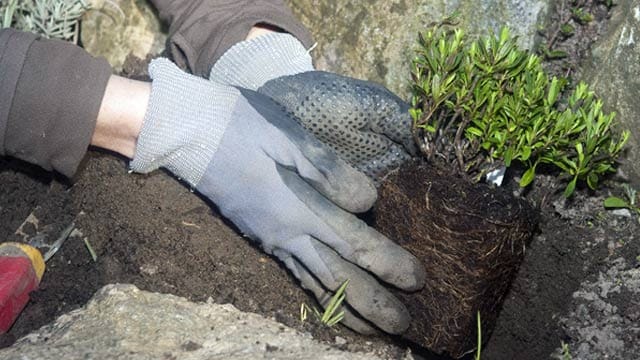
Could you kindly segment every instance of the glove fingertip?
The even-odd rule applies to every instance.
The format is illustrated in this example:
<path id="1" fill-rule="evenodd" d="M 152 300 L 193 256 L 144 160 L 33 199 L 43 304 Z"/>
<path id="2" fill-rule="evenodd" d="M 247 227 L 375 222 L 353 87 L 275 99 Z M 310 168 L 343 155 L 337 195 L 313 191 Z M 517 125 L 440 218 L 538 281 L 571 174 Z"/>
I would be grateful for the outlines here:
<path id="1" fill-rule="evenodd" d="M 407 272 L 411 274 L 407 279 L 407 280 L 401 283 L 399 287 L 400 289 L 411 292 L 417 291 L 423 288 L 425 284 L 426 280 L 426 271 L 424 267 L 417 258 L 413 258 L 408 266 L 410 270 Z"/>
<path id="2" fill-rule="evenodd" d="M 407 308 L 398 301 L 398 303 L 380 310 L 376 324 L 385 332 L 389 334 L 398 335 L 404 333 L 409 327 L 411 323 L 411 317 Z"/>
<path id="3" fill-rule="evenodd" d="M 423 288 L 426 281 L 426 269 L 422 262 L 409 251 L 396 244 L 389 241 L 389 246 L 378 248 L 377 251 L 381 253 L 386 254 L 389 259 L 395 259 L 391 262 L 377 262 L 378 270 L 381 277 L 388 283 L 393 285 L 399 289 L 409 292 L 414 292 Z"/>
<path id="4" fill-rule="evenodd" d="M 345 210 L 354 213 L 360 213 L 369 210 L 373 205 L 377 199 L 377 191 L 372 181 L 365 175 L 351 168 L 351 174 L 334 179 L 330 179 L 331 189 L 327 194 L 333 202 Z"/>
<path id="5" fill-rule="evenodd" d="M 374 335 L 380 332 L 374 328 L 363 321 L 354 316 L 351 315 L 345 312 L 345 315 L 341 323 L 352 330 L 360 334 L 365 335 Z"/>

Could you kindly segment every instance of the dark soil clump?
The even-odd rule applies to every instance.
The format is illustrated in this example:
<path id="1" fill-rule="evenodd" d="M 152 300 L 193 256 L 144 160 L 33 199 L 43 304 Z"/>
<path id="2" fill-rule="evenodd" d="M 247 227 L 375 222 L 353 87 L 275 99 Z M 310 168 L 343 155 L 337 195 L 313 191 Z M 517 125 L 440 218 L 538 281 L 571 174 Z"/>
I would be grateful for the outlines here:
<path id="1" fill-rule="evenodd" d="M 462 178 L 430 165 L 414 162 L 402 167 L 385 181 L 379 191 L 379 199 L 375 210 L 376 228 L 411 252 L 421 260 L 427 272 L 425 288 L 415 294 L 395 293 L 407 306 L 412 316 L 411 327 L 402 336 L 438 353 L 447 353 L 457 358 L 473 351 L 477 346 L 477 312 L 481 314 L 483 335 L 491 335 L 503 301 L 524 257 L 525 249 L 531 240 L 537 225 L 537 212 L 524 200 L 516 198 L 503 188 L 491 189 L 487 184 L 473 184 Z"/>

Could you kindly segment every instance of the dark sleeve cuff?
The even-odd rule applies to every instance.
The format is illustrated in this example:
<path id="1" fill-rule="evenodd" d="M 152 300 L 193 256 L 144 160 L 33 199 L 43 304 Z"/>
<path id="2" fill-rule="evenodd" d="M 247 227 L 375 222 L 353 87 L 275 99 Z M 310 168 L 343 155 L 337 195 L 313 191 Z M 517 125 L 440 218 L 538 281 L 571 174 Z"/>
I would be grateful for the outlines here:
<path id="1" fill-rule="evenodd" d="M 12 29 L 4 29 L 0 31 L 0 156 L 6 155 L 5 144 L 7 125 L 16 87 L 25 57 L 31 43 L 35 40 L 36 36 L 29 33 L 19 32 Z"/>
<path id="2" fill-rule="evenodd" d="M 12 54 L 0 57 L 0 72 L 13 71 L 20 76 L 12 87 L 2 82 L 0 91 L 13 94 L 7 119 L 2 150 L 4 154 L 18 158 L 40 166 L 48 170 L 55 170 L 68 177 L 73 176 L 86 152 L 93 134 L 97 117 L 108 80 L 111 74 L 111 68 L 106 60 L 94 58 L 79 47 L 63 41 L 45 39 L 31 34 L 26 34 L 11 30 L 4 30 L 1 35 L 8 31 L 10 37 L 19 37 L 16 41 L 18 48 L 27 50 L 19 54 Z M 6 47 L 0 50 L 8 51 Z"/>
<path id="3" fill-rule="evenodd" d="M 189 70 L 196 75 L 207 77 L 213 64 L 233 45 L 245 39 L 251 28 L 258 24 L 267 24 L 281 29 L 293 35 L 298 39 L 308 48 L 314 43 L 308 31 L 295 17 L 282 0 L 246 0 L 242 1 L 224 0 L 196 0 L 179 2 L 162 0 L 154 1 L 162 19 L 169 22 L 170 27 L 167 48 L 174 62 L 181 67 Z"/>

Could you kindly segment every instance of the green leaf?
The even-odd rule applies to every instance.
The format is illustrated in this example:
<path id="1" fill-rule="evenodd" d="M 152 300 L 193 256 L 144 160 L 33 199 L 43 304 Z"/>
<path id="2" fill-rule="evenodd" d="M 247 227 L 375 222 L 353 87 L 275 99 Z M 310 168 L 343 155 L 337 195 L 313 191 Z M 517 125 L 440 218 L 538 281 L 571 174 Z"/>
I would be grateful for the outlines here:
<path id="1" fill-rule="evenodd" d="M 519 183 L 520 187 L 525 187 L 529 185 L 533 180 L 535 177 L 535 166 L 534 166 L 525 171 L 525 172 L 522 177 L 522 178 Z"/>
<path id="2" fill-rule="evenodd" d="M 577 177 L 577 176 L 572 179 L 572 180 L 567 186 L 565 189 L 564 194 L 565 197 L 570 197 L 574 191 L 577 183 L 578 178 Z"/>
<path id="3" fill-rule="evenodd" d="M 415 123 L 416 122 L 420 119 L 420 117 L 422 112 L 420 109 L 410 108 L 409 111 L 410 114 Z"/>
<path id="4" fill-rule="evenodd" d="M 604 200 L 604 206 L 607 208 L 628 208 L 629 204 L 624 200 L 620 198 L 612 196 L 613 197 L 609 197 Z"/>
<path id="5" fill-rule="evenodd" d="M 583 147 L 581 143 L 576 143 L 575 146 L 576 150 L 578 154 L 578 159 L 579 164 L 583 164 L 584 160 L 584 154 Z"/>
<path id="6" fill-rule="evenodd" d="M 568 55 L 569 54 L 564 51 L 558 50 L 552 50 L 554 51 L 549 51 L 546 55 L 547 58 L 550 59 L 559 59 L 566 58 Z"/>
<path id="7" fill-rule="evenodd" d="M 465 130 L 469 133 L 478 137 L 482 137 L 483 134 L 481 130 L 475 127 L 469 127 Z"/>
<path id="8" fill-rule="evenodd" d="M 594 190 L 597 188 L 598 182 L 598 176 L 596 173 L 592 173 L 587 176 L 587 183 L 590 189 Z"/>
<path id="9" fill-rule="evenodd" d="M 553 78 L 549 87 L 549 91 L 547 97 L 547 101 L 549 105 L 551 105 L 555 104 L 560 88 L 557 77 L 553 77 Z"/>
<path id="10" fill-rule="evenodd" d="M 340 307 L 346 296 L 345 290 L 349 282 L 348 278 L 338 289 L 332 297 L 326 307 L 324 312 L 321 317 L 321 322 L 329 326 L 332 326 L 339 322 L 343 319 L 344 315 L 344 311 L 336 312 Z"/>
<path id="11" fill-rule="evenodd" d="M 510 167 L 512 159 L 513 159 L 513 149 L 511 148 L 509 148 L 505 151 L 504 156 L 504 162 L 506 167 Z"/>
<path id="12" fill-rule="evenodd" d="M 510 37 L 510 32 L 508 27 L 505 26 L 501 28 L 500 33 L 500 43 L 505 44 L 507 41 Z"/>
<path id="13" fill-rule="evenodd" d="M 521 160 L 523 161 L 527 161 L 531 155 L 532 151 L 531 147 L 529 146 L 524 146 L 522 149 Z"/>
<path id="14" fill-rule="evenodd" d="M 570 24 L 566 23 L 561 26 L 561 30 L 562 34 L 566 36 L 570 36 L 574 34 L 575 32 L 575 28 Z"/>

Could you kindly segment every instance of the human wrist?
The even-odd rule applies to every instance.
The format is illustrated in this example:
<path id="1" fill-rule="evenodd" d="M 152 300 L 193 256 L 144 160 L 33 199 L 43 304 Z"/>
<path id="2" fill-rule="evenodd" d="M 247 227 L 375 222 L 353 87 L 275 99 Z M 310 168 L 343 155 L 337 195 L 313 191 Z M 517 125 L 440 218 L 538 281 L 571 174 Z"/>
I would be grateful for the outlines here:
<path id="1" fill-rule="evenodd" d="M 128 158 L 132 158 L 135 152 L 137 140 L 147 108 L 150 94 L 150 84 L 147 82 L 132 80 L 123 77 L 112 75 L 109 79 L 96 121 L 96 127 L 91 140 L 91 145 L 116 152 Z"/>
<path id="2" fill-rule="evenodd" d="M 210 82 L 205 79 L 185 73 L 167 59 L 162 58 L 151 61 L 149 71 L 152 81 L 148 104 L 139 133 L 134 155 L 130 165 L 131 171 L 147 173 L 161 167 L 166 169 L 192 186 L 196 187 L 218 147 L 222 137 L 230 120 L 239 92 L 236 88 Z"/>
<path id="3" fill-rule="evenodd" d="M 257 37 L 277 32 L 281 33 L 282 31 L 280 28 L 276 27 L 266 24 L 257 24 L 251 28 L 245 39 L 246 40 L 250 40 Z"/>
<path id="4" fill-rule="evenodd" d="M 214 65 L 210 73 L 209 79 L 219 83 L 256 90 L 270 80 L 284 76 L 293 75 L 314 70 L 312 59 L 308 51 L 301 42 L 291 35 L 286 33 L 270 32 L 262 32 L 256 29 L 253 34 L 248 35 L 248 40 L 238 43 L 229 49 Z"/>

